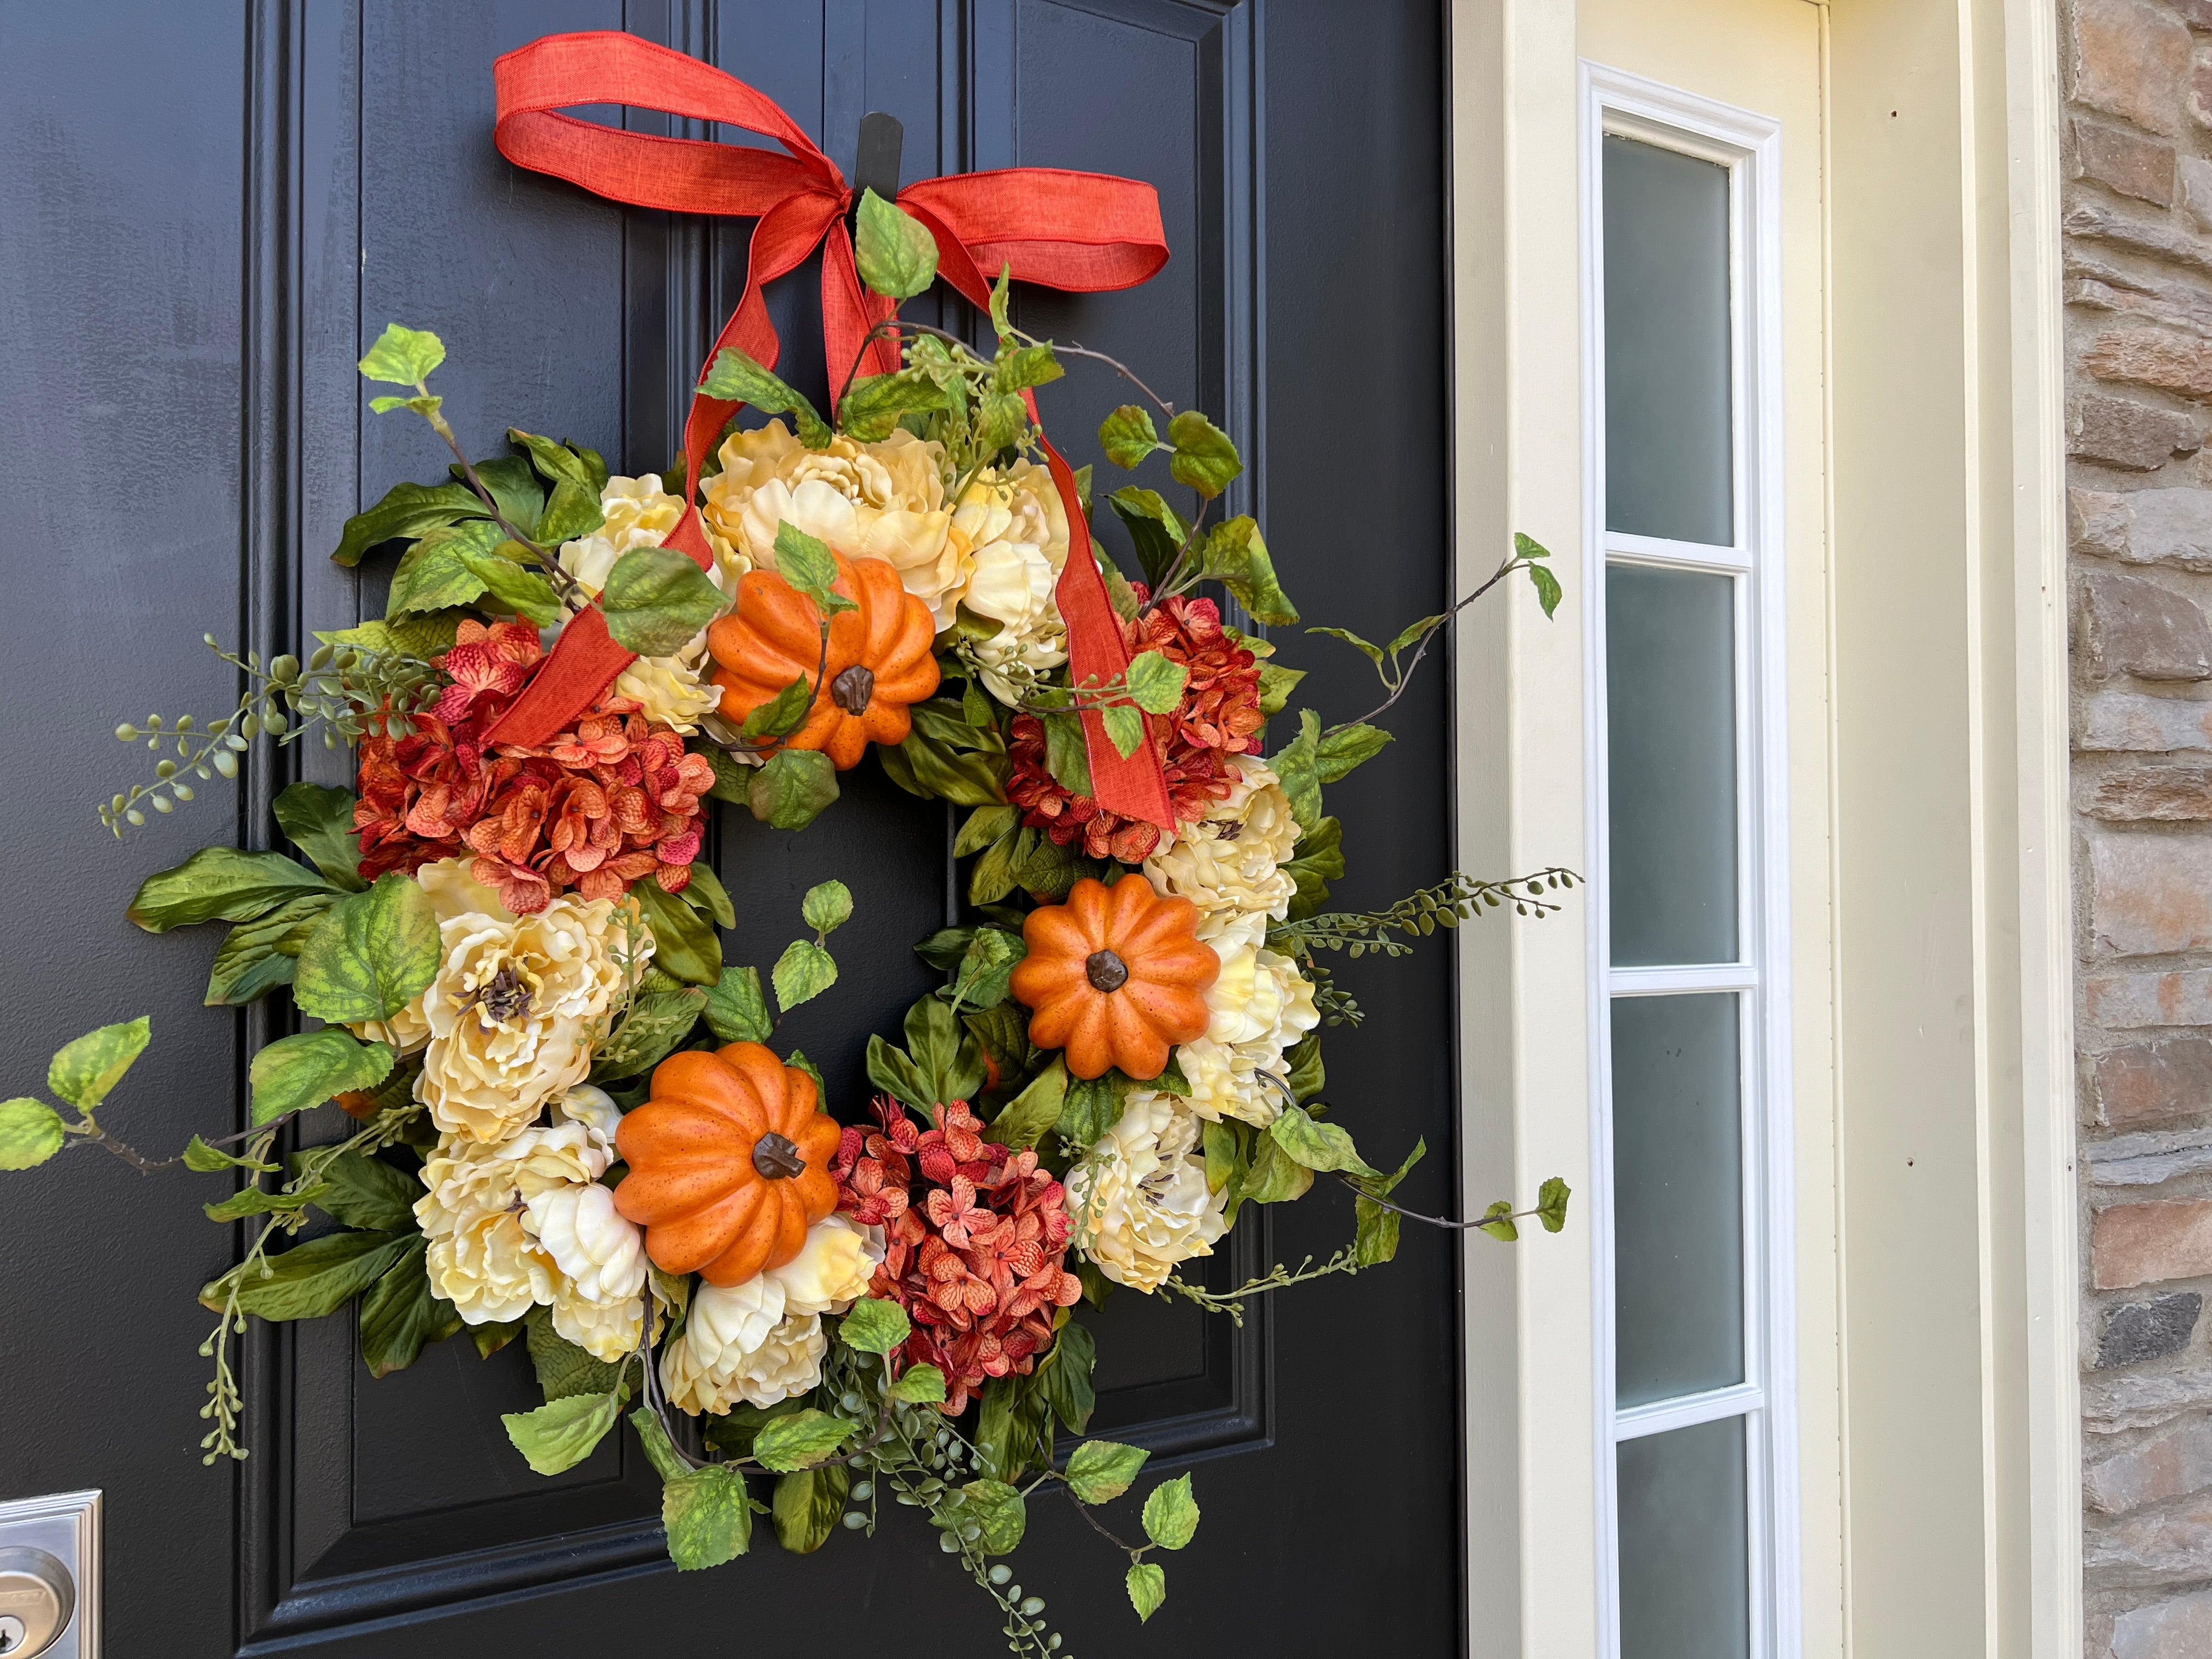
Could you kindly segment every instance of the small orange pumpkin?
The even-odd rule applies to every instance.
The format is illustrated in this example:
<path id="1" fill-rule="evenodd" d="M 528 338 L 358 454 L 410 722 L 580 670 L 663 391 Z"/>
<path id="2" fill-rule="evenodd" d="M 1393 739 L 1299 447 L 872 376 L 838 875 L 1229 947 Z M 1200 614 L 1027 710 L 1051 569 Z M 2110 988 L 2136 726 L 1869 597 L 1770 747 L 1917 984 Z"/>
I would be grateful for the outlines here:
<path id="1" fill-rule="evenodd" d="M 1220 974 L 1219 958 L 1194 934 L 1200 914 L 1188 898 L 1157 895 L 1142 877 L 1131 873 L 1109 887 L 1092 878 L 1079 879 L 1062 904 L 1038 908 L 1025 919 L 1023 933 L 1028 953 L 1012 975 L 1012 995 L 1034 1011 L 1029 1029 L 1030 1040 L 1040 1048 L 1062 1048 L 1067 1069 L 1079 1079 L 1096 1079 L 1115 1066 L 1135 1080 L 1156 1079 L 1165 1067 L 1173 1048 L 1204 1035 L 1210 1018 L 1204 994 Z"/>
<path id="2" fill-rule="evenodd" d="M 881 558 L 849 559 L 837 553 L 834 592 L 855 602 L 857 609 L 840 612 L 831 620 L 826 662 L 822 653 L 818 612 L 813 602 L 773 570 L 756 569 L 740 578 L 736 607 L 708 629 L 708 649 L 720 666 L 711 678 L 721 689 L 720 715 L 736 723 L 803 677 L 816 687 L 805 723 L 783 740 L 787 747 L 824 751 L 841 771 L 856 766 L 870 742 L 896 746 L 910 732 L 908 705 L 929 698 L 939 687 L 939 671 L 933 653 L 935 624 L 927 605 L 905 590 L 895 568 Z M 826 696 L 815 679 L 818 665 L 829 685 Z"/>
<path id="3" fill-rule="evenodd" d="M 836 1209 L 836 1190 L 827 1165 L 841 1143 L 839 1124 L 818 1109 L 815 1079 L 757 1042 L 736 1042 L 714 1052 L 686 1051 L 665 1059 L 654 1071 L 648 1100 L 621 1119 L 617 1145 L 629 1170 L 613 1194 L 618 1212 L 647 1228 L 646 1253 L 663 1271 L 680 1274 L 697 1270 L 710 1285 L 732 1286 L 793 1260 L 803 1248 L 808 1228 Z"/>

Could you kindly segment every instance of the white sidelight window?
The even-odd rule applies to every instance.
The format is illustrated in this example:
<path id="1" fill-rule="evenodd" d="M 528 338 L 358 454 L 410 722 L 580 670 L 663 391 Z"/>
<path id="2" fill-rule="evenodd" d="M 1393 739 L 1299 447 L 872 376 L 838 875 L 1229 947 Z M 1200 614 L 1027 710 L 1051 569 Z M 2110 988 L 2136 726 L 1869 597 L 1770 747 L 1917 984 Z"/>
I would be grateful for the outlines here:
<path id="1" fill-rule="evenodd" d="M 1583 72 L 1587 627 L 1594 1184 L 1601 1653 L 1608 1659 L 1788 1659 L 1797 1651 L 1795 1450 L 1783 686 L 1778 128 L 1775 123 L 1592 65 Z"/>

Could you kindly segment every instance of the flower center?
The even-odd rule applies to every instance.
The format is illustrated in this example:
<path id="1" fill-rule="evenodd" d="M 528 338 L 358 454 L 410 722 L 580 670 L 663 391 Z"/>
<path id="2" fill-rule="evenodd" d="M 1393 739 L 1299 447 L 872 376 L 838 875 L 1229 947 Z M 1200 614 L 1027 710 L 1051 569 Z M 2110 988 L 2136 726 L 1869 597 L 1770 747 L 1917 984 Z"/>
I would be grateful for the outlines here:
<path id="1" fill-rule="evenodd" d="M 1086 959 L 1085 970 L 1090 985 L 1102 993 L 1110 993 L 1120 988 L 1129 978 L 1129 970 L 1127 963 L 1111 950 L 1102 950 L 1093 953 Z"/>
<path id="2" fill-rule="evenodd" d="M 806 1165 L 794 1142 L 778 1133 L 771 1132 L 763 1135 L 756 1141 L 752 1153 L 752 1163 L 757 1173 L 766 1179 L 794 1178 L 805 1171 Z"/>
<path id="3" fill-rule="evenodd" d="M 1232 820 L 1219 825 L 1216 832 L 1218 839 L 1224 842 L 1235 842 L 1239 838 L 1244 827 L 1242 822 Z"/>
<path id="4" fill-rule="evenodd" d="M 513 963 L 503 965 L 477 993 L 477 1000 L 481 1016 L 495 1024 L 507 1024 L 529 1010 L 533 990 Z"/>
<path id="5" fill-rule="evenodd" d="M 832 680 L 830 690 L 833 702 L 848 715 L 858 716 L 865 713 L 869 707 L 874 687 L 874 676 L 871 669 L 862 665 L 854 665 L 842 672 Z"/>

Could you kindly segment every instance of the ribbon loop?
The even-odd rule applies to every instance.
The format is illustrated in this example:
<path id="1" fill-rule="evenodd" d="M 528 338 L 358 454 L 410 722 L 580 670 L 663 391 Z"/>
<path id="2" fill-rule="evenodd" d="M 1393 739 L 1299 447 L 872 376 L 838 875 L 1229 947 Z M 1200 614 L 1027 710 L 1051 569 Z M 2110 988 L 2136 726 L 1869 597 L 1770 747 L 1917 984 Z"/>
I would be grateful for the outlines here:
<path id="1" fill-rule="evenodd" d="M 901 362 L 895 340 L 867 337 L 896 307 L 861 284 L 846 219 L 853 195 L 839 169 L 774 100 L 719 69 L 635 35 L 601 30 L 544 37 L 496 60 L 495 143 L 508 161 L 623 204 L 666 210 L 755 219 L 744 290 L 708 357 L 733 346 L 772 369 L 781 348 L 762 290 L 823 248 L 822 311 L 826 364 L 834 392 L 866 346 L 861 372 L 893 373 Z M 995 274 L 1070 291 L 1116 290 L 1147 280 L 1169 258 L 1155 191 L 1136 180 L 1058 169 L 1016 168 L 921 180 L 898 192 L 898 204 L 928 228 L 939 246 L 940 275 L 971 303 L 987 309 Z M 487 736 L 496 743 L 540 744 L 586 710 L 634 657 L 611 636 L 596 605 L 570 620 L 545 665 Z M 1128 647 L 1095 562 L 1070 469 L 1048 441 L 1043 448 L 1070 526 L 1070 553 L 1054 593 L 1068 631 L 1071 672 L 1079 684 L 1113 681 L 1127 671 Z M 1082 715 L 1096 799 L 1110 810 L 1172 830 L 1168 793 L 1156 744 L 1121 757 L 1092 710 Z M 738 127 L 775 141 L 784 152 L 619 130 L 559 112 L 610 103 Z M 696 392 L 685 424 L 687 502 L 720 430 L 740 406 Z M 695 504 L 665 541 L 710 570 L 713 554 Z"/>

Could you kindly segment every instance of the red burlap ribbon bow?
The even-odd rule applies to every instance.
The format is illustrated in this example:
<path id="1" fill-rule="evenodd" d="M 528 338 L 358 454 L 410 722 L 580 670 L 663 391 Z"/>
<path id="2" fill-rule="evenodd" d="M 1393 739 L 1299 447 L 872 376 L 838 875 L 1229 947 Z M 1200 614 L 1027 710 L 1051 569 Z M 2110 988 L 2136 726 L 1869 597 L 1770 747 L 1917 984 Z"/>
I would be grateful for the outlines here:
<path id="1" fill-rule="evenodd" d="M 892 302 L 862 288 L 846 222 L 854 197 L 837 167 L 773 100 L 727 74 L 673 50 L 619 32 L 549 35 L 496 60 L 496 146 L 509 161 L 633 206 L 756 219 L 744 292 L 708 358 L 732 345 L 772 368 L 781 351 L 762 289 L 821 248 L 824 353 L 833 385 L 842 380 L 871 329 L 891 313 Z M 1130 179 L 1043 168 L 1018 168 L 925 179 L 899 191 L 897 204 L 931 231 L 939 246 L 940 275 L 974 305 L 988 307 L 991 274 L 1008 266 L 1016 279 L 1074 291 L 1117 290 L 1148 279 L 1169 258 L 1155 191 Z M 569 622 L 545 667 L 488 735 L 494 742 L 538 744 L 570 726 L 631 660 L 594 606 Z M 1077 684 L 1110 682 L 1126 672 L 1130 653 L 1092 554 L 1071 469 L 1048 441 L 1044 453 L 1066 512 L 1072 546 L 1056 589 Z M 1170 804 L 1156 741 L 1121 757 L 1094 711 L 1084 716 L 1094 796 L 1107 809 L 1172 829 Z M 556 112 L 569 106 L 629 105 L 742 128 L 776 141 L 785 152 L 619 131 Z M 740 405 L 695 394 L 685 428 L 686 477 L 693 485 L 723 426 Z M 694 506 L 666 541 L 711 570 L 712 554 Z M 900 365 L 894 342 L 871 342 L 860 373 L 892 372 Z"/>

